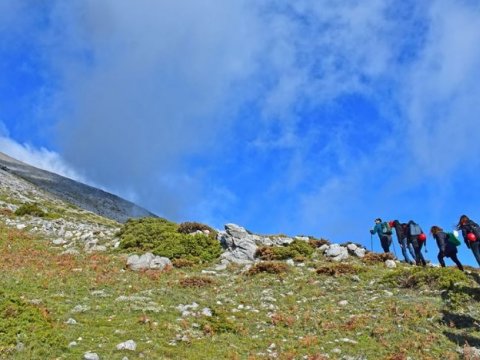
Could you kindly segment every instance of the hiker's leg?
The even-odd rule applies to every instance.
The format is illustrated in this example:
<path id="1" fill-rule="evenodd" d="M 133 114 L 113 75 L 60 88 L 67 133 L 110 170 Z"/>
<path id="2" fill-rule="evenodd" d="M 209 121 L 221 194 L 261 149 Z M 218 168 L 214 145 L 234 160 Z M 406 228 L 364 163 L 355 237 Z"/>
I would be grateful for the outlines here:
<path id="1" fill-rule="evenodd" d="M 480 267 L 480 240 L 476 240 L 478 241 L 472 242 L 470 243 L 471 249 L 475 257 L 477 262 L 479 265 Z"/>
<path id="2" fill-rule="evenodd" d="M 407 241 L 407 247 L 413 259 L 415 257 L 415 253 L 414 249 L 412 245 L 413 244 Z"/>
<path id="3" fill-rule="evenodd" d="M 386 236 L 382 236 L 381 239 L 381 245 L 384 252 L 387 253 L 389 252 L 388 239 L 388 237 Z"/>
<path id="4" fill-rule="evenodd" d="M 423 266 L 426 266 L 426 262 L 421 251 L 421 250 L 423 246 L 424 242 L 419 242 L 418 249 L 420 260 Z"/>
<path id="5" fill-rule="evenodd" d="M 415 261 L 416 265 L 420 265 L 421 263 L 421 256 L 420 247 L 414 245 L 413 248 L 414 248 L 415 256 Z"/>
<path id="6" fill-rule="evenodd" d="M 402 254 L 404 258 L 407 263 L 410 263 L 410 260 L 407 253 L 407 242 L 406 238 L 405 238 L 400 241 L 401 251 L 402 249 Z"/>
<path id="7" fill-rule="evenodd" d="M 462 272 L 464 269 L 458 258 L 456 254 L 452 254 L 451 256 L 450 254 L 450 257 L 452 260 Z"/>
<path id="8" fill-rule="evenodd" d="M 444 253 L 441 251 L 439 252 L 437 257 L 439 262 L 441 266 L 442 267 L 446 267 L 444 260 Z"/>

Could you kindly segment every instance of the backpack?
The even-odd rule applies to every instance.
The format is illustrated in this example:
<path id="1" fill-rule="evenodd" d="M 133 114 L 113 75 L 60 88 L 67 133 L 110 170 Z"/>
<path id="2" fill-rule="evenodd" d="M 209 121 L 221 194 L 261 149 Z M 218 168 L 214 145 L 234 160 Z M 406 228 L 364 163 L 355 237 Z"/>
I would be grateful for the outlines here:
<path id="1" fill-rule="evenodd" d="M 382 234 L 387 235 L 391 235 L 392 233 L 391 227 L 390 226 L 388 222 L 383 222 L 381 225 Z"/>
<path id="2" fill-rule="evenodd" d="M 412 223 L 409 224 L 409 234 L 412 236 L 417 236 L 423 233 L 422 229 L 421 228 L 418 224 L 412 222 Z"/>
<path id="3" fill-rule="evenodd" d="M 449 232 L 445 234 L 447 234 L 447 241 L 451 244 L 457 246 L 458 246 L 462 243 L 459 240 L 453 233 Z"/>

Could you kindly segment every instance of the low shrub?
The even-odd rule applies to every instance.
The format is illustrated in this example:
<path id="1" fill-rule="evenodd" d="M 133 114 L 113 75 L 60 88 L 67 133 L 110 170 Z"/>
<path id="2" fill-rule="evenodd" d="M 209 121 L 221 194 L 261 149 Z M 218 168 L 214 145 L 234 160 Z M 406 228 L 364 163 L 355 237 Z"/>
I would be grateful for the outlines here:
<path id="1" fill-rule="evenodd" d="M 19 206 L 15 212 L 15 215 L 20 216 L 30 215 L 32 216 L 39 217 L 43 217 L 47 214 L 39 207 L 39 205 L 35 203 L 26 203 Z"/>
<path id="2" fill-rule="evenodd" d="M 266 262 L 261 262 L 257 263 L 250 268 L 246 273 L 247 276 L 255 275 L 262 272 L 274 274 L 279 274 L 284 273 L 289 271 L 289 267 L 287 264 L 279 262 L 265 261 Z"/>
<path id="3" fill-rule="evenodd" d="M 208 335 L 213 335 L 217 333 L 229 333 L 238 334 L 244 331 L 243 327 L 237 322 L 233 320 L 224 312 L 216 309 L 212 309 L 212 316 L 199 318 L 199 322 L 201 327 L 204 333 Z"/>
<path id="4" fill-rule="evenodd" d="M 180 233 L 178 225 L 163 218 L 143 218 L 141 219 L 131 219 L 126 222 L 121 229 L 118 234 L 120 238 L 120 248 L 145 252 L 148 251 L 158 255 L 174 259 L 184 258 L 196 263 L 203 262 L 209 262 L 219 257 L 222 251 L 221 246 L 215 236 L 203 234 L 196 234 L 192 235 Z"/>
<path id="5" fill-rule="evenodd" d="M 173 259 L 172 262 L 173 267 L 178 268 L 184 268 L 193 267 L 195 264 L 195 262 L 191 260 L 179 258 L 177 259 Z"/>
<path id="6" fill-rule="evenodd" d="M 192 277 L 188 277 L 180 280 L 179 284 L 183 287 L 195 287 L 197 288 L 210 286 L 216 282 L 211 278 L 203 276 L 194 276 Z"/>
<path id="7" fill-rule="evenodd" d="M 314 250 L 311 245 L 307 242 L 300 240 L 295 240 L 286 246 L 265 246 L 257 248 L 256 256 L 263 260 L 271 261 L 272 260 L 283 260 L 291 258 L 294 259 L 304 259 L 309 257 L 313 254 Z"/>
<path id="8" fill-rule="evenodd" d="M 393 254 L 389 253 L 380 253 L 368 252 L 362 259 L 363 262 L 367 264 L 383 263 L 387 260 L 394 260 L 395 258 Z"/>
<path id="9" fill-rule="evenodd" d="M 14 212 L 11 210 L 7 208 L 1 208 L 0 211 L 0 216 L 3 216 L 10 217 L 14 216 Z"/>
<path id="10" fill-rule="evenodd" d="M 322 275 L 336 276 L 343 275 L 352 274 L 356 274 L 364 271 L 364 269 L 358 266 L 357 266 L 350 264 L 344 263 L 341 263 L 337 264 L 331 264 L 322 266 L 317 268 L 316 273 Z"/>
<path id="11" fill-rule="evenodd" d="M 331 244 L 330 241 L 329 241 L 325 239 L 320 239 L 310 238 L 309 243 L 313 248 L 318 248 L 322 246 L 323 245 L 329 245 Z"/>
<path id="12" fill-rule="evenodd" d="M 25 346 L 23 351 L 27 358 L 50 358 L 54 352 L 61 353 L 65 351 L 67 342 L 58 326 L 51 320 L 46 309 L 25 302 L 15 296 L 11 296 L 0 290 L 0 358 L 14 358 L 12 353 L 19 342 Z"/>
<path id="13" fill-rule="evenodd" d="M 216 231 L 212 228 L 207 225 L 201 223 L 195 222 L 184 222 L 180 224 L 177 231 L 183 234 L 189 234 L 193 233 L 197 231 L 201 231 L 203 232 L 208 231 L 209 234 L 213 234 L 216 238 Z"/>
<path id="14" fill-rule="evenodd" d="M 459 285 L 465 285 L 469 283 L 468 277 L 462 272 L 455 269 L 447 268 L 429 268 L 414 267 L 410 268 L 403 268 L 397 269 L 390 273 L 384 276 L 383 281 L 384 282 L 396 285 L 403 288 L 412 288 L 417 289 L 425 286 L 434 290 L 447 290 Z"/>

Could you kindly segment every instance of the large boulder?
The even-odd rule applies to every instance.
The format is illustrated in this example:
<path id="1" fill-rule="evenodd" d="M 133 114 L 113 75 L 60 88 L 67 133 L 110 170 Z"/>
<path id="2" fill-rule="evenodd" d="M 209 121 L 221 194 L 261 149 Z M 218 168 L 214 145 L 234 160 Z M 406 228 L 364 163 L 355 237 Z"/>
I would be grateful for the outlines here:
<path id="1" fill-rule="evenodd" d="M 156 256 L 151 253 L 146 253 L 140 256 L 138 255 L 130 255 L 127 260 L 127 266 L 132 270 L 144 270 L 148 269 L 163 270 L 167 266 L 172 266 L 171 262 L 168 258 L 164 257 Z"/>
<path id="2" fill-rule="evenodd" d="M 258 236 L 249 234 L 244 228 L 234 224 L 225 224 L 225 231 L 219 232 L 218 239 L 225 250 L 225 251 L 221 256 L 222 258 L 234 263 L 246 263 L 254 261 L 257 248 L 256 241 L 258 240 Z"/>
<path id="3" fill-rule="evenodd" d="M 327 250 L 325 252 L 325 256 L 330 257 L 332 260 L 337 261 L 342 261 L 348 259 L 349 256 L 348 249 L 338 244 L 331 244 Z"/>

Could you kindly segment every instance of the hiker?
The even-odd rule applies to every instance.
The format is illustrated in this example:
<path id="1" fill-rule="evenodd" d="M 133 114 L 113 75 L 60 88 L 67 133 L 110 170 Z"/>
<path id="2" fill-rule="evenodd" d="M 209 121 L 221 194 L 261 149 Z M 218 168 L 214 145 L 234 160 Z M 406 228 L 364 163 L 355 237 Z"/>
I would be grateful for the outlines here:
<path id="1" fill-rule="evenodd" d="M 413 260 L 415 257 L 415 253 L 411 243 L 407 241 L 407 223 L 400 223 L 399 220 L 393 220 L 391 227 L 395 229 L 396 235 L 402 251 L 402 253 L 406 263 L 413 265 L 414 261 L 409 259 L 408 253 L 407 252 L 407 248 Z"/>
<path id="2" fill-rule="evenodd" d="M 411 219 L 407 224 L 407 242 L 412 244 L 414 250 L 415 256 L 415 261 L 416 265 L 422 264 L 422 266 L 426 266 L 426 262 L 421 251 L 424 244 L 426 244 L 426 236 L 420 226 Z"/>
<path id="3" fill-rule="evenodd" d="M 439 248 L 439 252 L 437 257 L 441 266 L 443 267 L 447 266 L 445 264 L 444 257 L 449 257 L 457 266 L 461 271 L 465 270 L 457 257 L 457 246 L 451 242 L 450 236 L 455 236 L 452 234 L 448 234 L 444 232 L 442 228 L 438 226 L 432 226 L 430 230 L 431 233 L 435 239 Z M 457 241 L 459 239 L 454 239 Z"/>
<path id="4" fill-rule="evenodd" d="M 466 215 L 462 215 L 457 226 L 458 229 L 462 231 L 462 235 L 465 243 L 468 248 L 472 250 L 472 254 L 473 253 L 478 264 L 480 265 L 480 228 L 478 224 L 471 220 Z"/>
<path id="5" fill-rule="evenodd" d="M 392 242 L 392 238 L 391 236 L 392 232 L 390 227 L 388 223 L 386 222 L 382 222 L 381 218 L 377 218 L 376 220 L 375 218 L 375 224 L 374 228 L 369 231 L 372 235 L 376 233 L 377 233 L 380 240 L 381 246 L 385 253 L 389 253 L 390 251 L 389 249 Z"/>

